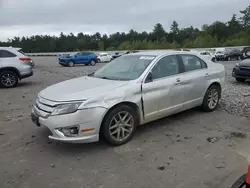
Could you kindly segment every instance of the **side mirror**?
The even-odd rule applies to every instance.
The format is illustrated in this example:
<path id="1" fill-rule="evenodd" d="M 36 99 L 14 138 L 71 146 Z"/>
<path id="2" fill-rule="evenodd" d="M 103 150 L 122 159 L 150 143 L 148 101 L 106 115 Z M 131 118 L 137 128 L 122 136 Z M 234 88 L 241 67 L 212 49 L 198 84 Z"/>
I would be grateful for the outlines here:
<path id="1" fill-rule="evenodd" d="M 148 83 L 153 81 L 153 77 L 152 72 L 149 72 L 149 73 L 145 81 L 145 83 Z"/>

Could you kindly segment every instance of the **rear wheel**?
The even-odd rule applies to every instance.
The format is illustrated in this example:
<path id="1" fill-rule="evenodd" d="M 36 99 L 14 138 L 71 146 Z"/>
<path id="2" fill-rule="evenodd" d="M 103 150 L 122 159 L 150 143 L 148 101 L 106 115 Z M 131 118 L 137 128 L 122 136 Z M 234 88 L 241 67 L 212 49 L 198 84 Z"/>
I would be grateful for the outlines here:
<path id="1" fill-rule="evenodd" d="M 91 66 L 95 66 L 96 62 L 95 60 L 91 60 L 90 63 Z"/>
<path id="2" fill-rule="evenodd" d="M 204 111 L 209 112 L 214 111 L 217 107 L 218 106 L 221 93 L 220 87 L 216 85 L 212 85 L 207 91 L 204 97 L 202 106 L 204 110 Z"/>
<path id="3" fill-rule="evenodd" d="M 110 144 L 116 146 L 122 145 L 130 141 L 133 136 L 139 121 L 138 120 L 135 110 L 130 107 L 126 105 L 122 105 L 113 109 L 109 112 L 105 118 L 103 123 L 102 128 L 103 135 L 106 141 Z"/>
<path id="4" fill-rule="evenodd" d="M 15 87 L 18 83 L 19 78 L 18 77 L 16 73 L 12 71 L 4 71 L 0 73 L 0 85 L 3 87 L 8 88 Z"/>
<path id="5" fill-rule="evenodd" d="M 242 78 L 236 78 L 236 81 L 239 82 L 245 82 L 246 79 Z"/>

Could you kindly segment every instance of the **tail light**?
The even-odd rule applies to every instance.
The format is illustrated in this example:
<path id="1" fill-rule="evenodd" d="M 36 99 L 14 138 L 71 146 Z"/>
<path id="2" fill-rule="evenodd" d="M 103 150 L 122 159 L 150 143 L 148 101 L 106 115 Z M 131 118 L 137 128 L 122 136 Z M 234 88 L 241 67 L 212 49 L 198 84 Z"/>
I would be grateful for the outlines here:
<path id="1" fill-rule="evenodd" d="M 250 187 L 250 164 L 248 167 L 248 172 L 246 178 L 246 180 L 247 188 Z"/>
<path id="2" fill-rule="evenodd" d="M 27 61 L 31 61 L 31 58 L 19 58 L 19 60 L 24 62 Z"/>
<path id="3" fill-rule="evenodd" d="M 34 63 L 32 59 L 27 57 L 23 58 L 19 58 L 19 60 L 23 63 L 32 67 L 34 66 Z"/>

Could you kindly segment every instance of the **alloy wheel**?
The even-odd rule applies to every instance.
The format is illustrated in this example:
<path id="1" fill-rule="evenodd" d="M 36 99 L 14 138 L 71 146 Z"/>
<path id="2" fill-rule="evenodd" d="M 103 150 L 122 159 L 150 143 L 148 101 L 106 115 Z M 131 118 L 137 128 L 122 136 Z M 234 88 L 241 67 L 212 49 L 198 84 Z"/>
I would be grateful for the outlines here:
<path id="1" fill-rule="evenodd" d="M 2 74 L 1 79 L 2 86 L 3 85 L 6 87 L 13 87 L 16 83 L 17 81 L 15 75 L 9 72 L 7 73 Z"/>
<path id="2" fill-rule="evenodd" d="M 217 105 L 218 104 L 219 96 L 218 91 L 215 89 L 211 89 L 208 94 L 208 106 L 210 109 L 214 109 Z"/>
<path id="3" fill-rule="evenodd" d="M 125 140 L 132 134 L 134 126 L 135 126 L 135 122 L 133 117 L 129 112 L 124 111 L 117 113 L 111 120 L 109 126 L 109 133 L 112 138 L 113 139 L 120 142 Z"/>

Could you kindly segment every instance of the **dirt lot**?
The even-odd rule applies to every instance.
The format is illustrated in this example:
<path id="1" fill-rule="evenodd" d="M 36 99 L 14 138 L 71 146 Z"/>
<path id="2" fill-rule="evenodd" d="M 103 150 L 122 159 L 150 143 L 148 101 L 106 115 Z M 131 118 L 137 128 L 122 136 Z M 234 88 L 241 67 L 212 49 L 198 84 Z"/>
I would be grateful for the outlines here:
<path id="1" fill-rule="evenodd" d="M 198 110 L 192 110 L 154 122 L 139 128 L 133 140 L 124 146 L 114 148 L 109 146 L 104 142 L 76 145 L 55 143 L 48 140 L 46 129 L 36 127 L 30 120 L 31 106 L 38 92 L 45 87 L 63 80 L 87 74 L 99 68 L 101 64 L 94 67 L 86 66 L 79 66 L 71 68 L 59 66 L 55 57 L 34 58 L 36 66 L 33 77 L 23 80 L 17 88 L 11 89 L 0 89 L 0 188 L 8 188 L 108 188 L 183 188 L 228 188 L 236 178 L 245 172 L 250 159 L 249 137 L 250 129 L 250 120 L 246 118 L 244 114 L 234 115 L 222 107 L 213 113 L 205 113 Z M 231 77 L 230 73 L 235 62 L 224 62 L 228 70 L 229 85 L 235 87 L 236 83 Z M 241 87 L 249 91 L 250 84 L 246 84 Z M 232 94 L 229 99 L 233 101 Z"/>

